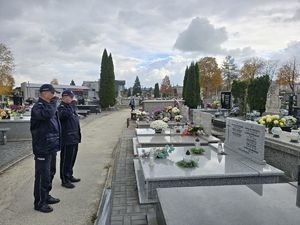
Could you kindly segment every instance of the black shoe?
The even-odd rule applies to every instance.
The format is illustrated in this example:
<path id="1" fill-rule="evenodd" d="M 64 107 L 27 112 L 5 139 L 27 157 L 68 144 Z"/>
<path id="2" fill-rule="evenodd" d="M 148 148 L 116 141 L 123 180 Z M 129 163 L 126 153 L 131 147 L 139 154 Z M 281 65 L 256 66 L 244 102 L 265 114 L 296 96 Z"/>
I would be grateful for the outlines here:
<path id="1" fill-rule="evenodd" d="M 71 189 L 75 187 L 75 185 L 69 182 L 65 182 L 67 183 L 62 183 L 62 186 L 67 188 Z"/>
<path id="2" fill-rule="evenodd" d="M 60 202 L 60 199 L 52 197 L 53 196 L 49 195 L 47 201 L 48 204 L 55 204 Z"/>
<path id="3" fill-rule="evenodd" d="M 34 209 L 41 212 L 45 213 L 49 213 L 53 211 L 53 208 L 50 206 L 46 204 L 45 204 L 40 207 L 36 207 L 35 205 Z"/>
<path id="4" fill-rule="evenodd" d="M 70 182 L 80 182 L 82 180 L 79 178 L 71 177 L 70 180 Z"/>

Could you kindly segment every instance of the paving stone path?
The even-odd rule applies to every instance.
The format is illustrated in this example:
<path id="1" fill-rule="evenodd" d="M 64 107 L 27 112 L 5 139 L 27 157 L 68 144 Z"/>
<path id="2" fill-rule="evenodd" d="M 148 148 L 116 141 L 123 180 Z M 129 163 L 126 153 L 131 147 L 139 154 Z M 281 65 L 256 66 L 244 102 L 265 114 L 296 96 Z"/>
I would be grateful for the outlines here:
<path id="1" fill-rule="evenodd" d="M 22 158 L 32 153 L 32 142 L 30 141 L 22 141 L 20 142 L 7 142 L 7 144 L 5 145 L 0 145 L 0 171 L 6 166 L 12 163 L 17 160 Z"/>
<path id="2" fill-rule="evenodd" d="M 148 205 L 140 205 L 138 199 L 137 187 L 136 182 L 133 163 L 133 151 L 132 138 L 134 135 L 134 123 L 131 123 L 129 127 L 124 130 L 122 138 L 120 144 L 120 148 L 118 148 L 118 152 L 116 153 L 115 166 L 113 173 L 112 188 L 112 204 L 111 221 L 111 225 L 147 225 L 147 221 L 146 217 L 147 213 L 154 213 L 154 206 L 150 204 Z"/>
<path id="3" fill-rule="evenodd" d="M 4 169 L 18 161 L 27 156 L 31 154 L 32 154 L 32 144 L 31 140 L 29 141 L 21 141 L 9 142 L 8 141 L 6 145 L 0 145 L 0 171 L 4 170 Z M 92 114 L 85 118 L 80 121 L 81 125 L 81 127 L 83 127 L 92 121 L 103 116 L 107 115 L 109 112 L 104 112 L 100 114 Z M 28 132 L 30 132 L 29 129 Z"/>

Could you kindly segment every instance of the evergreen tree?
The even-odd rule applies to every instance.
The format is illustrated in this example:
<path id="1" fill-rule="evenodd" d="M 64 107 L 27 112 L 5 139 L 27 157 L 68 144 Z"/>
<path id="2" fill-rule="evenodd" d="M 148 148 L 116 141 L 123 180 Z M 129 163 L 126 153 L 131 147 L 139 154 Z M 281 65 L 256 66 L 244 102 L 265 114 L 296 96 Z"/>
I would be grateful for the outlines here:
<path id="1" fill-rule="evenodd" d="M 159 98 L 160 96 L 159 88 L 159 84 L 157 83 L 156 82 L 154 89 L 154 98 Z"/>
<path id="2" fill-rule="evenodd" d="M 194 77 L 195 83 L 195 103 L 198 105 L 196 105 L 197 107 L 200 103 L 201 105 L 200 89 L 200 77 L 198 63 L 195 63 L 195 73 Z"/>
<path id="3" fill-rule="evenodd" d="M 232 84 L 231 92 L 234 99 L 233 103 L 238 104 L 240 111 L 239 109 L 241 116 L 245 111 L 246 113 L 246 103 L 247 89 L 248 83 L 249 82 L 245 81 L 234 80 Z"/>
<path id="4" fill-rule="evenodd" d="M 248 106 L 249 104 L 250 111 L 254 110 L 258 110 L 261 114 L 262 113 L 265 111 L 265 107 L 267 96 L 268 90 L 271 83 L 270 77 L 267 75 L 263 75 L 265 76 L 258 77 L 250 80 L 248 87 L 247 100 Z"/>
<path id="5" fill-rule="evenodd" d="M 186 84 L 185 99 L 186 105 L 191 108 L 193 107 L 193 101 L 194 97 L 193 94 L 194 78 L 193 74 L 194 70 L 194 63 L 191 63 L 190 67 L 188 68 L 187 75 Z"/>
<path id="6" fill-rule="evenodd" d="M 183 83 L 183 91 L 182 96 L 185 101 L 186 99 L 186 93 L 187 79 L 188 69 L 189 69 L 187 65 L 185 72 Z"/>
<path id="7" fill-rule="evenodd" d="M 117 92 L 116 94 L 115 79 L 114 68 L 113 61 L 111 53 L 110 54 L 108 59 L 109 69 L 109 104 L 110 106 L 114 106 L 116 103 L 116 98 Z"/>
<path id="8" fill-rule="evenodd" d="M 71 86 L 76 86 L 75 82 L 74 81 L 73 79 L 70 83 Z"/>
<path id="9" fill-rule="evenodd" d="M 100 103 L 102 108 L 107 108 L 109 104 L 108 101 L 108 94 L 107 90 L 108 84 L 108 75 L 109 71 L 108 66 L 108 57 L 106 49 L 105 48 L 102 56 L 101 67 L 100 78 L 99 93 Z"/>
<path id="10" fill-rule="evenodd" d="M 142 93 L 141 89 L 141 85 L 138 77 L 137 75 L 133 88 L 133 94 L 134 96 L 138 94 L 140 95 Z"/>

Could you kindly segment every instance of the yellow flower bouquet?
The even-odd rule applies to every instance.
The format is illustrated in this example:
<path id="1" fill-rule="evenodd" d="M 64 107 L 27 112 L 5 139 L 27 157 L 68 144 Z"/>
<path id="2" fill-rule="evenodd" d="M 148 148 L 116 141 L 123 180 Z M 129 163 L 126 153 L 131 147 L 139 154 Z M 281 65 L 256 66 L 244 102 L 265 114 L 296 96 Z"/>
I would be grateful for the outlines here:
<path id="1" fill-rule="evenodd" d="M 268 127 L 269 131 L 275 126 L 281 127 L 285 126 L 286 122 L 286 119 L 282 117 L 281 119 L 279 115 L 267 115 L 263 116 L 258 119 L 258 123 L 264 125 L 267 129 Z"/>

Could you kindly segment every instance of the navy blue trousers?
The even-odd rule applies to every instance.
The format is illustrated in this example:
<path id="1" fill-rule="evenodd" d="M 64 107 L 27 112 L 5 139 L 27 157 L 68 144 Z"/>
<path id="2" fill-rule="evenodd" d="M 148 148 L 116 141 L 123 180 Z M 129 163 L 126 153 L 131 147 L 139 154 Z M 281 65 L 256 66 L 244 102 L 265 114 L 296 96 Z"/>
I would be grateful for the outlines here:
<path id="1" fill-rule="evenodd" d="M 34 193 L 34 206 L 36 207 L 40 207 L 45 204 L 47 204 L 47 200 L 49 195 L 49 193 L 52 189 L 52 181 L 56 172 L 56 152 L 53 153 L 48 155 L 41 156 L 35 155 L 34 160 L 35 158 L 35 172 Z"/>
<path id="2" fill-rule="evenodd" d="M 74 144 L 72 145 L 64 145 L 61 150 L 60 171 L 60 177 L 62 181 L 62 183 L 68 183 L 73 175 L 73 168 L 76 160 L 78 149 L 78 144 Z"/>

